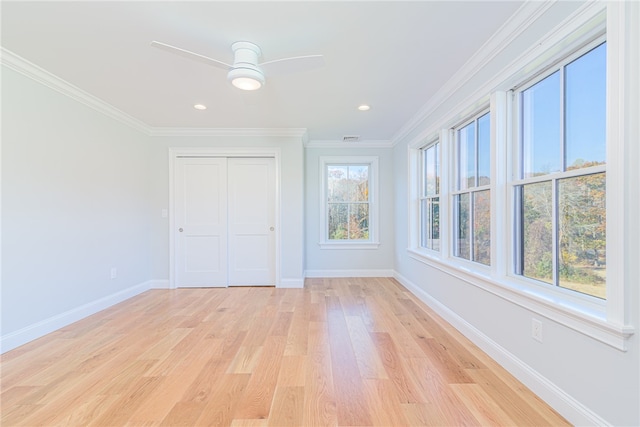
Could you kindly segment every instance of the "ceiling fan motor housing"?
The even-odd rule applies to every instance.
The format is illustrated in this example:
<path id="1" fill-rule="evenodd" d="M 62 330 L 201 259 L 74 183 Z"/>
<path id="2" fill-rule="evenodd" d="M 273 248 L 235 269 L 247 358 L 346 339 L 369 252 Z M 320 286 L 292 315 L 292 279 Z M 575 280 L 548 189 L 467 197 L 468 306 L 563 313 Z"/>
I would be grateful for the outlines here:
<path id="1" fill-rule="evenodd" d="M 243 79 L 252 79 L 260 83 L 256 88 L 258 88 L 265 83 L 265 78 L 263 72 L 258 66 L 258 58 L 262 55 L 259 46 L 249 42 L 236 42 L 231 45 L 234 55 L 234 60 L 233 65 L 227 76 L 229 82 L 231 82 L 236 86 L 241 87 L 239 82 L 247 80 Z"/>

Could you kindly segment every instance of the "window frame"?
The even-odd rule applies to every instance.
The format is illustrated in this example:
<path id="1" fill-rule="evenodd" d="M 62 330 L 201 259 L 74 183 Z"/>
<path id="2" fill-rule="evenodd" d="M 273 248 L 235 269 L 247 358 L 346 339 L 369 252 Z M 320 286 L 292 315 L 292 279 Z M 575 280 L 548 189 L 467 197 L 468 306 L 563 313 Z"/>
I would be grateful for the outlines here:
<path id="1" fill-rule="evenodd" d="M 626 351 L 628 339 L 635 333 L 626 299 L 632 294 L 630 286 L 638 276 L 633 274 L 635 262 L 626 251 L 629 237 L 625 227 L 631 220 L 625 209 L 629 206 L 628 193 L 635 188 L 625 177 L 638 175 L 625 153 L 634 153 L 634 147 L 627 137 L 628 121 L 638 110 L 637 105 L 623 102 L 627 97 L 625 89 L 636 80 L 627 70 L 630 62 L 639 58 L 637 52 L 629 50 L 632 44 L 623 36 L 629 27 L 621 24 L 625 9 L 621 4 L 592 3 L 584 7 L 582 13 L 574 16 L 536 43 L 532 44 L 519 58 L 473 92 L 442 114 L 435 116 L 430 125 L 408 142 L 408 206 L 409 212 L 407 253 L 409 257 L 539 315 L 552 320 L 621 351 Z M 533 82 L 561 61 L 572 62 L 588 44 L 598 45 L 602 41 L 607 41 L 607 92 L 606 203 L 607 297 L 606 301 L 568 289 L 556 287 L 513 274 L 514 235 L 512 210 L 514 199 L 509 183 L 515 179 L 513 161 L 518 159 L 513 138 L 516 131 L 513 98 L 510 92 Z M 447 201 L 441 205 L 441 230 L 453 230 L 447 223 L 452 202 L 447 181 L 456 177 L 450 171 L 453 153 L 453 127 L 488 101 L 491 113 L 492 180 L 491 209 L 492 216 L 491 237 L 492 264 L 490 268 L 451 256 L 452 235 L 441 233 L 442 254 L 435 254 L 419 247 L 419 151 L 428 135 L 441 134 L 442 199 Z"/>
<path id="2" fill-rule="evenodd" d="M 464 262 L 470 262 L 482 268 L 490 268 L 493 261 L 491 254 L 488 265 L 474 260 L 475 245 L 474 234 L 474 202 L 476 194 L 485 191 L 489 191 L 490 201 L 493 191 L 492 187 L 495 180 L 493 176 L 493 148 L 491 142 L 491 130 L 489 137 L 490 155 L 489 153 L 490 171 L 489 184 L 479 185 L 479 120 L 488 115 L 490 128 L 493 120 L 490 106 L 486 106 L 451 129 L 453 145 L 451 158 L 452 168 L 451 187 L 449 192 L 450 196 L 453 216 L 451 229 L 449 233 L 452 241 L 451 248 L 451 256 Z M 474 139 L 474 186 L 466 185 L 463 189 L 461 184 L 462 172 L 459 131 L 474 123 L 475 134 Z M 458 212 L 459 206 L 457 202 L 458 198 L 466 194 L 468 195 L 469 225 L 467 230 L 469 237 L 469 259 L 457 254 L 457 235 L 459 217 Z M 493 212 L 490 210 L 490 227 L 493 228 Z"/>
<path id="3" fill-rule="evenodd" d="M 521 126 L 522 106 L 520 100 L 521 94 L 541 81 L 557 72 L 562 75 L 565 67 L 569 64 L 607 41 L 606 36 L 602 34 L 576 48 L 532 79 L 524 82 L 510 91 L 511 102 L 513 113 L 512 151 L 510 156 L 512 167 L 507 191 L 510 195 L 511 221 L 512 240 L 510 261 L 511 265 L 508 272 L 509 280 L 520 281 L 530 286 L 549 287 L 548 292 L 558 293 L 558 297 L 569 300 L 572 304 L 588 306 L 592 309 L 602 313 L 606 312 L 606 301 L 592 295 L 584 294 L 560 286 L 559 279 L 558 255 L 559 239 L 557 235 L 558 225 L 558 204 L 557 199 L 558 185 L 561 180 L 576 177 L 608 172 L 608 163 L 577 169 L 567 169 L 566 165 L 564 141 L 560 141 L 561 170 L 538 176 L 525 177 L 525 172 Z M 528 277 L 518 273 L 520 260 L 520 249 L 522 245 L 522 237 L 518 232 L 520 217 L 518 188 L 526 185 L 550 182 L 552 190 L 552 252 L 553 264 L 552 283 L 548 283 Z M 561 102 L 560 114 L 563 118 L 560 125 L 560 134 L 564 136 L 564 118 L 565 112 L 564 77 L 561 77 Z M 609 204 L 607 194 L 605 204 Z M 609 287 L 609 278 L 605 286 Z"/>
<path id="4" fill-rule="evenodd" d="M 378 237 L 378 156 L 321 156 L 319 160 L 320 178 L 320 216 L 319 245 L 321 249 L 377 249 L 380 244 Z M 368 165 L 369 169 L 368 183 L 369 189 L 369 239 L 347 239 L 341 240 L 333 239 L 329 239 L 328 230 L 328 211 L 329 207 L 328 194 L 328 176 L 327 172 L 329 166 L 356 166 Z"/>
<path id="5" fill-rule="evenodd" d="M 443 203 L 442 194 L 442 144 L 439 137 L 431 137 L 424 146 L 420 148 L 420 175 L 419 206 L 420 213 L 419 214 L 420 219 L 419 231 L 420 235 L 418 244 L 420 248 L 435 253 L 440 253 L 441 249 L 441 237 L 438 240 L 438 249 L 423 245 L 423 239 L 427 240 L 426 236 L 427 230 L 425 230 L 422 222 L 423 210 L 423 202 L 428 203 L 437 197 L 439 208 L 439 236 L 441 236 L 443 231 L 441 224 L 441 213 L 440 209 Z M 428 169 L 427 171 L 426 159 L 427 149 L 436 148 L 436 157 L 435 161 L 436 165 L 436 175 L 435 175 L 437 191 L 432 195 L 427 194 L 426 184 Z"/>

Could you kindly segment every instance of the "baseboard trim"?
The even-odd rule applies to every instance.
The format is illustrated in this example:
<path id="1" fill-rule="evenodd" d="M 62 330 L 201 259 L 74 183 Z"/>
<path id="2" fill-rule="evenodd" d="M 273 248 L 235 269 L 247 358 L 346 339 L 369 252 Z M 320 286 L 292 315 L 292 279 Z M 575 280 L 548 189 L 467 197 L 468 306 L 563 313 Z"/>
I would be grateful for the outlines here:
<path id="1" fill-rule="evenodd" d="M 393 277 L 406 287 L 418 298 L 458 330 L 531 390 L 568 420 L 571 424 L 581 426 L 588 425 L 608 426 L 612 425 L 582 404 L 517 357 L 508 351 L 414 283 L 395 271 Z"/>
<path id="2" fill-rule="evenodd" d="M 279 283 L 275 286 L 278 288 L 291 288 L 296 289 L 303 288 L 304 286 L 304 278 L 300 278 L 302 279 L 281 279 Z"/>
<path id="3" fill-rule="evenodd" d="M 152 281 L 147 281 L 75 308 L 28 326 L 0 337 L 0 354 L 11 350 L 45 335 L 82 319 L 139 294 L 149 289 Z"/>
<path id="4" fill-rule="evenodd" d="M 394 270 L 305 270 L 305 277 L 310 278 L 329 278 L 352 277 L 394 277 Z"/>

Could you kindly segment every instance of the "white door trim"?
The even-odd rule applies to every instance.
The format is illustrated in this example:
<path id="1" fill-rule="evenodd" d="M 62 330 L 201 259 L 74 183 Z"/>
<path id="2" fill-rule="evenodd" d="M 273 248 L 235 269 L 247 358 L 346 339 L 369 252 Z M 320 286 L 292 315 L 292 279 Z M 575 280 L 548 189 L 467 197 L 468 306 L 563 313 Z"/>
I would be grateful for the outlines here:
<path id="1" fill-rule="evenodd" d="M 275 224 L 276 228 L 275 239 L 275 255 L 276 287 L 280 287 L 281 279 L 281 189 L 281 152 L 280 147 L 169 147 L 168 151 L 169 161 L 169 289 L 176 289 L 175 246 L 176 240 L 175 215 L 175 192 L 174 188 L 175 170 L 175 159 L 181 157 L 273 157 L 275 161 L 275 178 L 276 182 L 275 195 Z"/>

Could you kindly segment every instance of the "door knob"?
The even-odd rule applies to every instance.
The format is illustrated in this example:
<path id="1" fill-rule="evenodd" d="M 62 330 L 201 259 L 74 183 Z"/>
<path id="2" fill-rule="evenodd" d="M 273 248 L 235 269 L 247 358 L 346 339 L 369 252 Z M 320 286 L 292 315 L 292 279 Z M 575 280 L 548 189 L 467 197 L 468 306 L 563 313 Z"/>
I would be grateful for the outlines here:
<path id="1" fill-rule="evenodd" d="M 274 226 L 270 227 L 270 231 L 274 231 L 274 227 L 272 227 Z"/>
<path id="2" fill-rule="evenodd" d="M 183 228 L 179 228 L 178 232 L 179 230 L 179 232 L 183 232 Z"/>

